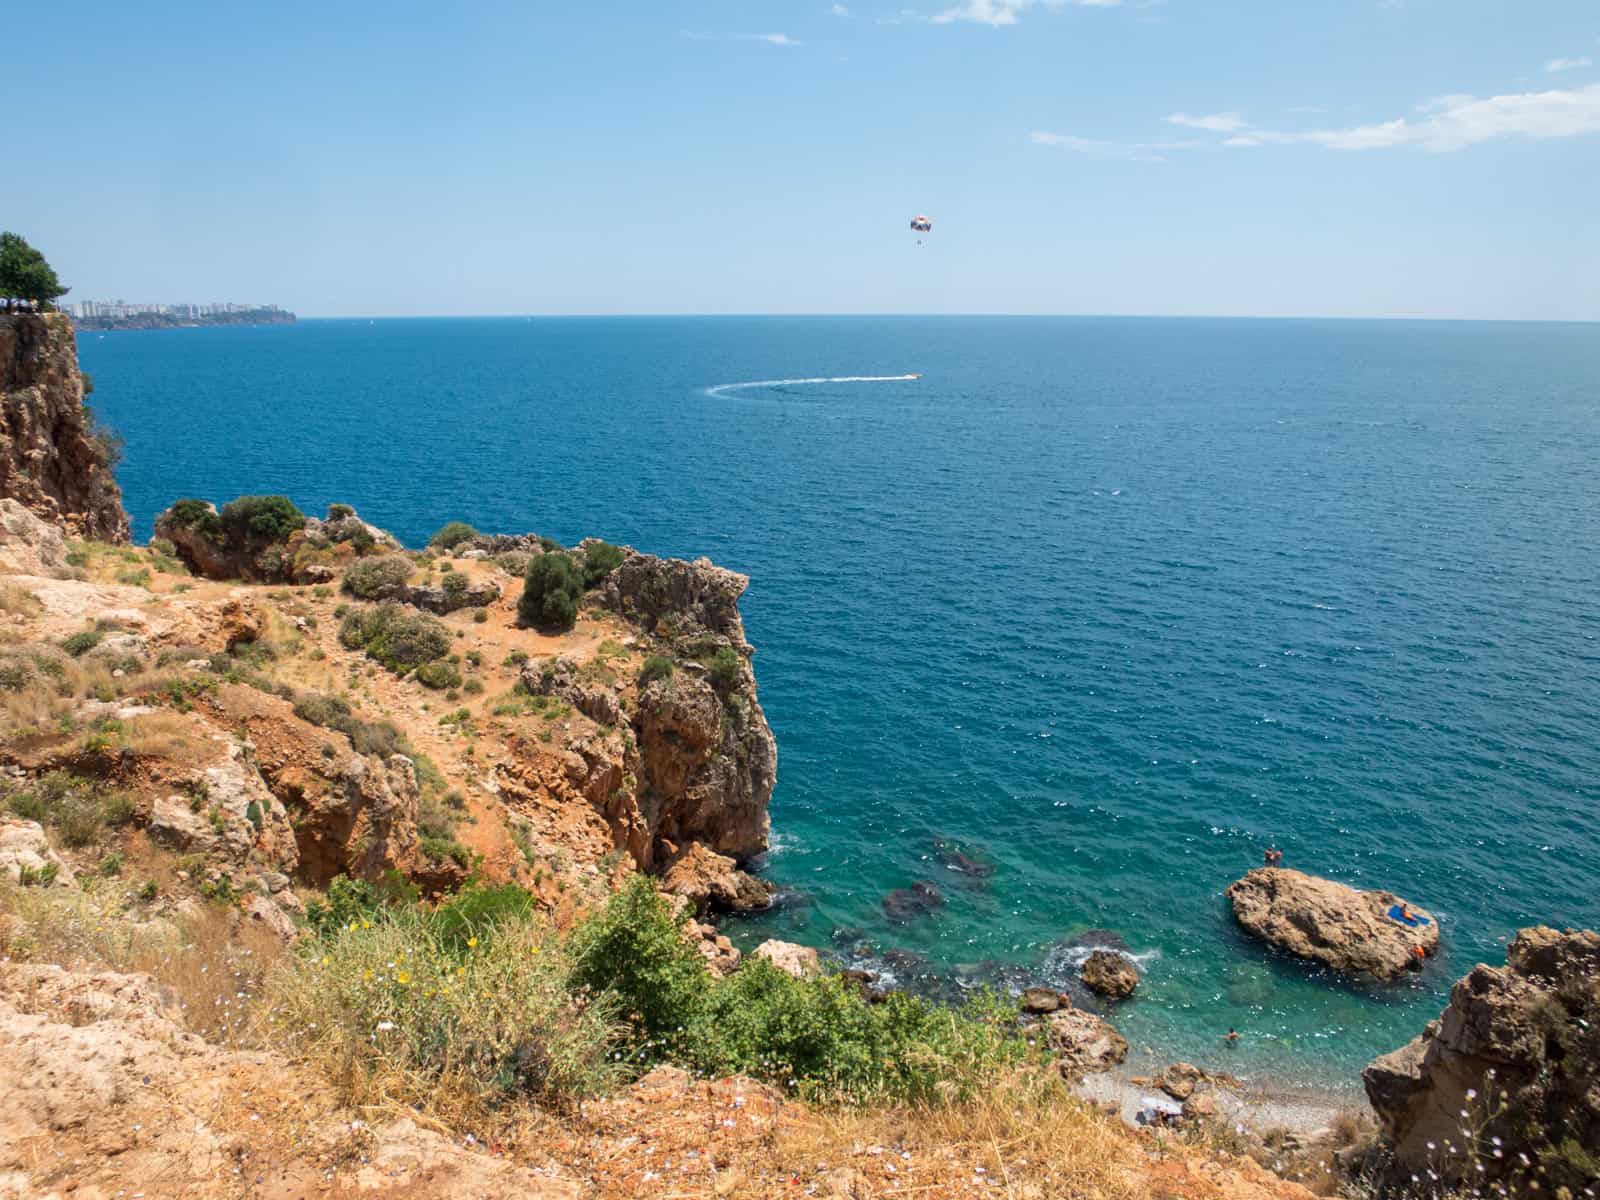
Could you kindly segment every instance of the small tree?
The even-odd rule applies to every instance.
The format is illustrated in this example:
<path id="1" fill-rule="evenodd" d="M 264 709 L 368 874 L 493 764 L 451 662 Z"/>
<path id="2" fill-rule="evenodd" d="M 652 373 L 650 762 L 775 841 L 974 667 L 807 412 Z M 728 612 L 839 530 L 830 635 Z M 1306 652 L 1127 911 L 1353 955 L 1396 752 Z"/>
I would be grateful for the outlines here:
<path id="1" fill-rule="evenodd" d="M 47 305 L 71 290 L 62 285 L 43 255 L 19 235 L 11 232 L 2 232 L 0 236 L 0 296 L 32 301 Z"/>
<path id="2" fill-rule="evenodd" d="M 543 553 L 531 559 L 526 572 L 524 590 L 518 605 L 519 618 L 524 625 L 554 631 L 565 631 L 572 628 L 576 620 L 578 599 L 582 590 L 582 577 L 576 563 L 565 553 Z"/>

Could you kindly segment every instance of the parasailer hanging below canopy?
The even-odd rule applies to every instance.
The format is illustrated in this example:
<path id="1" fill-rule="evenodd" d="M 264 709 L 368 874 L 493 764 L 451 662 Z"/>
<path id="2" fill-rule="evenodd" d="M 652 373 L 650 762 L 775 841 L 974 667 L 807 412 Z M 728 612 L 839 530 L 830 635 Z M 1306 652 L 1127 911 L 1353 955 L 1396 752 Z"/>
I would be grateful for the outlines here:
<path id="1" fill-rule="evenodd" d="M 932 219 L 924 215 L 917 215 L 912 218 L 910 222 L 910 229 L 919 233 L 930 233 L 932 228 Z M 920 237 L 917 244 L 923 244 Z"/>

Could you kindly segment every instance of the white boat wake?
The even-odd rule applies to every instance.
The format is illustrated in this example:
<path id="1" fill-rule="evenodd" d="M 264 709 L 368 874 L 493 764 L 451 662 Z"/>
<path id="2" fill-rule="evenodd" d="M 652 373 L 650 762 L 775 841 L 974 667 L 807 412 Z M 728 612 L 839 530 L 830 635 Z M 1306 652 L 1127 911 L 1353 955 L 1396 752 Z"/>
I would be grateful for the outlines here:
<path id="1" fill-rule="evenodd" d="M 765 380 L 731 383 L 714 386 L 706 389 L 707 396 L 716 396 L 735 391 L 785 386 L 849 383 L 868 383 L 912 381 L 920 378 L 920 374 L 903 374 L 903 375 L 800 378 Z"/>

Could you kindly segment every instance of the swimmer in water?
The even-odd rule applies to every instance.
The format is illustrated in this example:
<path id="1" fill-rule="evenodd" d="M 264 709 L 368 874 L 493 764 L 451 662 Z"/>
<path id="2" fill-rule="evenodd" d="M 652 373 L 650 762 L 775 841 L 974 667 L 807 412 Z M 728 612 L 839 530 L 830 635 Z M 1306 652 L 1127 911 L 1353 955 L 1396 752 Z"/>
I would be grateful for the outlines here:
<path id="1" fill-rule="evenodd" d="M 1237 1042 L 1241 1036 L 1236 1029 L 1231 1027 L 1223 1039 L 1227 1044 L 1231 1046 Z"/>

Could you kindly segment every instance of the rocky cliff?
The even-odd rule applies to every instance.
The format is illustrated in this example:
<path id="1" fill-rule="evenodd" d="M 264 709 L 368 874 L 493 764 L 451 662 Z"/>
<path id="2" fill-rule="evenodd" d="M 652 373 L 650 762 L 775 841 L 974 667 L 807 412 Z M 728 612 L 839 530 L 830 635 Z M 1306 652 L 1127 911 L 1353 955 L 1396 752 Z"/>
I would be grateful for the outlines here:
<path id="1" fill-rule="evenodd" d="M 0 498 L 10 498 L 74 536 L 119 543 L 129 540 L 129 524 L 112 471 L 113 452 L 95 431 L 84 403 L 84 391 L 71 321 L 63 314 L 0 314 Z"/>
<path id="2" fill-rule="evenodd" d="M 1478 966 L 1454 986 L 1447 1009 L 1408 1045 L 1376 1060 L 1364 1072 L 1365 1089 L 1391 1144 L 1396 1182 L 1433 1171 L 1446 1184 L 1496 1184 L 1516 1193 L 1591 1195 L 1600 1184 L 1600 934 L 1537 928 L 1523 929 L 1508 947 L 1505 967 Z"/>

